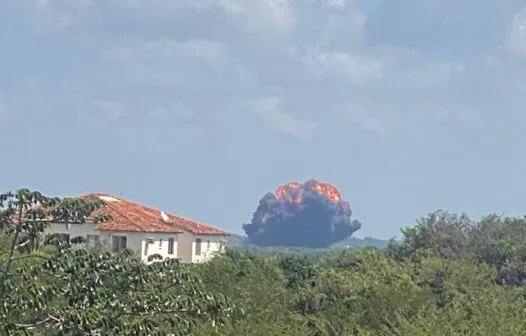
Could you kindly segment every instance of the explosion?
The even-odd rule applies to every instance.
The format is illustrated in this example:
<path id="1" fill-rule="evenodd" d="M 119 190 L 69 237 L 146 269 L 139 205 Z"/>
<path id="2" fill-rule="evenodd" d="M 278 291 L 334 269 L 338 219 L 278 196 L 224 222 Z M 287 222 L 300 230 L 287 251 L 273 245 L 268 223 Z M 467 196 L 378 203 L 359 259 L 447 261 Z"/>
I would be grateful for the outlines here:
<path id="1" fill-rule="evenodd" d="M 311 179 L 302 184 L 294 182 L 279 186 L 274 194 L 268 193 L 262 197 L 250 223 L 243 224 L 243 229 L 248 236 L 250 242 L 262 246 L 279 246 L 325 247 L 342 240 L 350 236 L 362 226 L 359 222 L 351 219 L 352 211 L 350 204 L 342 199 L 340 193 L 336 187 L 330 184 L 321 182 Z"/>

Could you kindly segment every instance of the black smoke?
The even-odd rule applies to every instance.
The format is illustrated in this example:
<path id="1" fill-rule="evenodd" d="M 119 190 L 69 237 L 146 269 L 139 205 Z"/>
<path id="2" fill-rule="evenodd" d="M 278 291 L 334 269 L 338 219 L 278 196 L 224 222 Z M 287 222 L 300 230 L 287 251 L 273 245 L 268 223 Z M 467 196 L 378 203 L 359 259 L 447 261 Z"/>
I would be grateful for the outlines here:
<path id="1" fill-rule="evenodd" d="M 348 202 L 342 201 L 335 203 L 331 202 L 327 197 L 316 192 L 312 187 L 312 181 L 307 181 L 298 189 L 289 191 L 290 197 L 278 198 L 274 193 L 268 193 L 262 197 L 250 223 L 243 224 L 243 228 L 251 243 L 261 246 L 286 246 L 309 247 L 327 247 L 348 237 L 361 228 L 361 223 L 351 219 L 352 211 Z M 301 196 L 303 206 L 297 206 L 293 201 L 293 197 Z"/>

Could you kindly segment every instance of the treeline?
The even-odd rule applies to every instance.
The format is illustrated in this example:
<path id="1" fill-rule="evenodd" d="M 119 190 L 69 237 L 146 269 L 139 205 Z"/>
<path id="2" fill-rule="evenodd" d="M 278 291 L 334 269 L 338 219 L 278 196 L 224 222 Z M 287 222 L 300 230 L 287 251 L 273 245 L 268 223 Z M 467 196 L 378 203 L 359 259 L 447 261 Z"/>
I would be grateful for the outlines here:
<path id="1" fill-rule="evenodd" d="M 526 277 L 526 219 L 492 215 L 475 222 L 465 216 L 439 211 L 419 220 L 415 225 L 402 231 L 402 239 L 381 250 L 371 247 L 333 251 L 321 256 L 279 253 L 268 254 L 234 249 L 206 264 L 184 265 L 171 261 L 159 261 L 147 266 L 128 252 L 117 254 L 73 247 L 51 237 L 43 244 L 36 244 L 34 238 L 41 232 L 43 220 L 83 221 L 90 212 L 104 204 L 88 204 L 76 200 L 50 199 L 27 190 L 2 196 L 0 207 L 0 334 L 61 335 L 250 335 L 258 336 L 297 335 L 445 336 L 450 335 L 526 335 L 526 306 L 524 281 Z"/>
<path id="2" fill-rule="evenodd" d="M 319 257 L 338 249 L 346 248 L 369 247 L 375 247 L 379 249 L 384 249 L 389 244 L 389 240 L 384 240 L 367 237 L 363 238 L 349 237 L 348 238 L 324 248 L 314 248 L 295 246 L 260 246 L 250 243 L 247 237 L 240 236 L 233 233 L 228 239 L 228 245 L 239 250 L 247 250 L 251 252 L 256 252 L 260 254 L 287 253 L 285 254 L 298 254 Z"/>

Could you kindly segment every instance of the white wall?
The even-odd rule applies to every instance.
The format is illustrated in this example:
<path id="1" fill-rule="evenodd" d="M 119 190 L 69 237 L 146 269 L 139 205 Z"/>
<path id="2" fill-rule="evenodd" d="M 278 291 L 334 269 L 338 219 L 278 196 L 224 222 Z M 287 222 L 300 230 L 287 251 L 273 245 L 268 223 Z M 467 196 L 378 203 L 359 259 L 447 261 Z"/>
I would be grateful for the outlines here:
<path id="1" fill-rule="evenodd" d="M 69 225 L 65 224 L 52 223 L 45 229 L 44 233 L 45 235 L 58 233 L 59 234 L 70 234 L 70 237 L 73 238 L 77 236 L 81 236 L 85 237 L 89 234 L 97 235 L 101 233 L 96 229 L 96 225 L 92 223 L 80 224 L 73 224 Z M 102 236 L 101 239 L 102 242 Z"/>
<path id="2" fill-rule="evenodd" d="M 219 235 L 196 235 L 189 232 L 185 232 L 180 237 L 179 243 L 180 249 L 179 255 L 182 261 L 196 263 L 205 262 L 211 260 L 214 256 L 223 251 L 226 244 L 226 237 Z M 199 256 L 196 253 L 197 238 L 201 238 L 201 252 Z"/>
<path id="3" fill-rule="evenodd" d="M 181 261 L 187 263 L 188 263 L 192 262 L 193 250 L 192 251 L 193 245 L 192 246 L 194 237 L 193 234 L 187 231 L 185 231 L 181 234 L 179 234 L 178 247 L 178 255 Z"/>
<path id="4" fill-rule="evenodd" d="M 92 223 L 80 224 L 74 224 L 68 225 L 53 223 L 45 230 L 44 234 L 69 234 L 71 238 L 81 236 L 85 237 L 88 235 L 99 235 L 101 244 L 111 247 L 112 241 L 112 236 L 126 236 L 127 240 L 127 248 L 132 249 L 145 263 L 150 255 L 159 254 L 163 259 L 168 258 L 177 258 L 180 250 L 178 242 L 178 234 L 160 233 L 128 232 L 100 231 L 96 229 L 96 225 Z M 174 238 L 174 254 L 168 254 L 169 242 L 169 238 Z"/>
<path id="5" fill-rule="evenodd" d="M 159 254 L 163 259 L 170 258 L 178 258 L 178 234 L 162 233 L 135 233 L 141 240 L 141 252 L 142 250 L 141 258 L 143 261 L 147 261 L 148 257 L 155 254 Z M 169 254 L 169 239 L 174 238 L 173 254 Z"/>

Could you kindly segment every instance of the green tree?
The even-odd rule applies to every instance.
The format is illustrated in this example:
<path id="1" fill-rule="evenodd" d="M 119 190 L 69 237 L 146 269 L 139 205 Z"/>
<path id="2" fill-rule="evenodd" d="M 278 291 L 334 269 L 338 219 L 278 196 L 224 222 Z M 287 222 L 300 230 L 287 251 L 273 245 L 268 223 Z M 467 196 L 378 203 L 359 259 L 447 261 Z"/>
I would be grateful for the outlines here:
<path id="1" fill-rule="evenodd" d="M 75 248 L 55 237 L 46 240 L 45 247 L 37 244 L 46 225 L 51 222 L 77 223 L 81 224 L 90 219 L 97 221 L 106 220 L 107 216 L 92 217 L 92 213 L 105 205 L 102 201 L 90 202 L 67 198 L 63 199 L 46 197 L 39 193 L 22 189 L 14 193 L 2 194 L 0 201 L 0 221 L 3 235 L 10 243 L 7 249 L 2 252 L 0 281 L 0 328 L 2 334 L 28 333 L 46 335 L 84 335 L 88 334 L 119 335 L 188 335 L 198 323 L 208 323 L 215 329 L 220 328 L 233 309 L 226 297 L 204 291 L 199 279 L 182 265 L 172 261 L 159 261 L 146 266 L 129 251 L 117 254 Z"/>
<path id="2" fill-rule="evenodd" d="M 470 234 L 474 224 L 465 214 L 458 215 L 444 210 L 439 210 L 430 214 L 426 217 L 420 218 L 415 226 L 406 228 L 402 230 L 402 242 L 391 241 L 386 251 L 392 256 L 399 259 L 404 259 L 410 257 L 415 252 L 420 249 L 429 249 L 441 257 L 451 259 L 463 257 L 466 255 Z"/>

